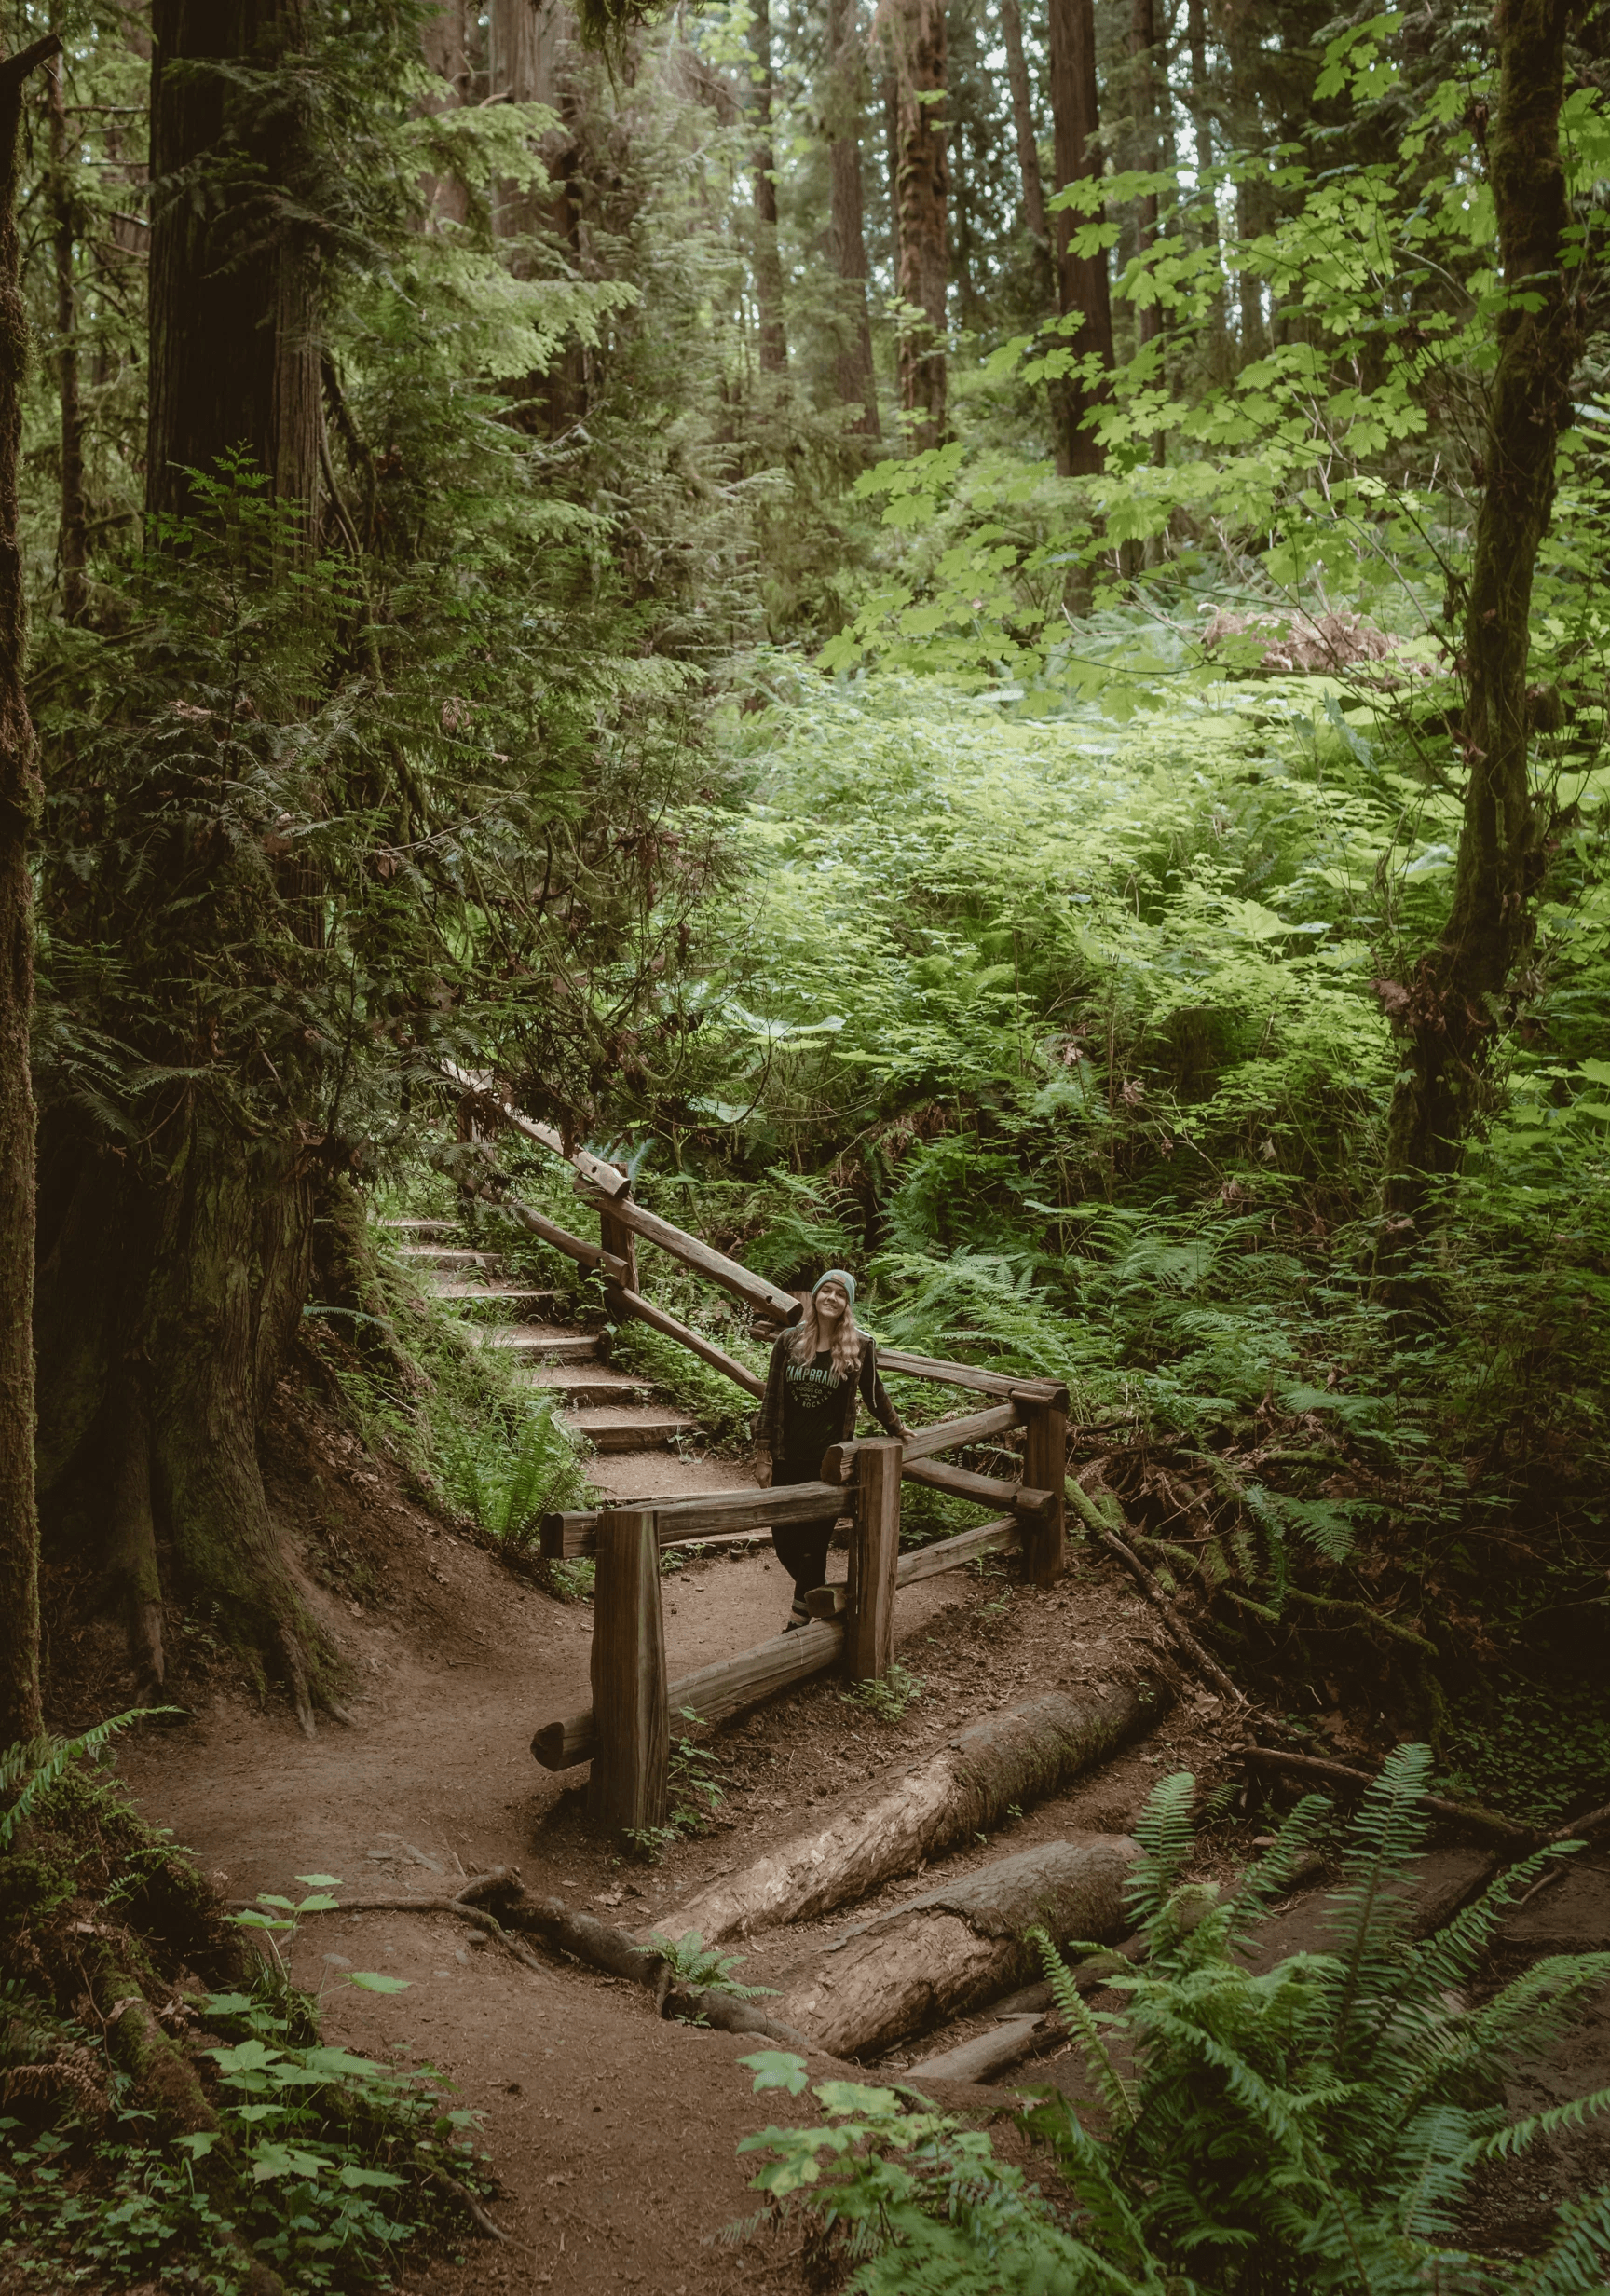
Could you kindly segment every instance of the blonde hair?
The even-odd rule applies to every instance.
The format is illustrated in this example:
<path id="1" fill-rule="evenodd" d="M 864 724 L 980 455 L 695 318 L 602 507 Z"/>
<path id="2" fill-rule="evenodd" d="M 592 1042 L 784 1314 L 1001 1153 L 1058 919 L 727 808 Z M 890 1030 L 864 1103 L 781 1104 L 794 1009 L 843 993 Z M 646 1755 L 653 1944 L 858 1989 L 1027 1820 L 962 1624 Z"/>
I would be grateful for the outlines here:
<path id="1" fill-rule="evenodd" d="M 863 1350 L 863 1336 L 855 1318 L 853 1303 L 847 1300 L 845 1310 L 830 1341 L 825 1341 L 820 1333 L 814 1294 L 805 1302 L 800 1321 L 790 1334 L 790 1352 L 796 1362 L 808 1363 L 825 1344 L 828 1346 L 832 1366 L 841 1377 L 855 1378 L 859 1374 Z"/>

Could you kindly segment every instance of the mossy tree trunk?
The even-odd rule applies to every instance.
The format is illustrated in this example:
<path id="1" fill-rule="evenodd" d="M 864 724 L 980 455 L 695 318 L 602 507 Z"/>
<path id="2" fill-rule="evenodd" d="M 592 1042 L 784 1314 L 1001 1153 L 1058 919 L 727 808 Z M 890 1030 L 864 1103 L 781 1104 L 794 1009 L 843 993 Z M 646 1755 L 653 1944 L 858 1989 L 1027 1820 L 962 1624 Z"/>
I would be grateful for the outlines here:
<path id="1" fill-rule="evenodd" d="M 38 1542 L 34 1455 L 34 1372 L 31 1337 L 35 1217 L 35 1123 L 30 1045 L 34 977 L 34 922 L 29 852 L 41 796 L 34 734 L 23 684 L 27 617 L 19 533 L 18 466 L 28 327 L 20 285 L 16 202 L 23 87 L 32 71 L 60 51 L 60 39 L 53 34 L 0 63 L 0 1746 L 35 1737 L 40 1730 Z"/>
<path id="2" fill-rule="evenodd" d="M 1465 1140 L 1480 1113 L 1486 1062 L 1504 1025 L 1513 970 L 1532 937 L 1534 898 L 1543 869 L 1543 822 L 1531 787 L 1528 674 L 1533 573 L 1552 507 L 1558 439 L 1568 416 L 1571 375 L 1583 341 L 1579 299 L 1564 262 L 1567 205 L 1558 131 L 1564 72 L 1568 0 L 1507 0 L 1496 15 L 1500 83 L 1487 149 L 1508 304 L 1499 324 L 1499 354 L 1491 387 L 1483 452 L 1484 491 L 1478 518 L 1464 636 L 1467 690 L 1460 740 L 1467 786 L 1452 908 L 1444 930 L 1404 984 L 1382 983 L 1380 992 L 1404 1043 L 1390 1113 L 1378 1266 L 1397 1272 L 1418 1248 L 1438 1182 L 1456 1169 Z"/>
<path id="3" fill-rule="evenodd" d="M 66 1178 L 47 1188 L 39 1326 L 42 1494 L 64 1540 L 102 1565 L 101 1588 L 125 1619 L 138 1696 L 153 1699 L 164 1688 L 163 1592 L 184 1600 L 242 1659 L 261 1688 L 270 1675 L 286 1687 L 304 1729 L 311 1730 L 314 1706 L 333 1706 L 339 1661 L 313 1618 L 282 1548 L 259 1470 L 256 1435 L 308 1291 L 318 1188 L 284 1143 L 250 1140 L 225 1122 L 193 1114 L 179 1153 L 161 1180 L 130 1172 L 121 1158 L 52 1141 Z"/>
<path id="4" fill-rule="evenodd" d="M 181 1080 L 143 1102 L 140 1126 L 103 1140 L 81 1103 L 52 1106 L 46 1124 L 37 1315 L 41 1480 L 50 1533 L 98 1568 L 97 1586 L 124 1613 L 139 1694 L 149 1699 L 164 1687 L 163 1592 L 178 1597 L 244 1660 L 251 1677 L 281 1681 L 307 1731 L 317 1704 L 333 1706 L 338 1660 L 306 1603 L 274 1522 L 258 1462 L 257 1431 L 307 1293 L 322 1121 L 312 1073 L 254 1095 L 247 1085 L 253 1036 L 219 1022 L 210 993 L 225 975 L 268 994 L 286 970 L 286 941 L 319 930 L 311 887 L 223 835 L 177 835 L 162 814 L 145 820 L 139 775 L 114 827 L 147 854 L 147 880 L 94 913 L 89 937 L 116 939 L 140 978 L 126 1041 Z M 148 507 L 206 527 L 214 507 L 189 479 L 245 445 L 293 517 L 273 547 L 274 581 L 288 580 L 316 533 L 321 459 L 319 255 L 304 197 L 317 178 L 299 84 L 302 0 L 157 0 L 152 77 L 154 154 Z M 192 554 L 195 535 L 153 525 L 151 547 Z M 215 798 L 205 763 L 191 783 L 201 815 Z M 67 892 L 51 887 L 67 937 L 79 922 Z"/>

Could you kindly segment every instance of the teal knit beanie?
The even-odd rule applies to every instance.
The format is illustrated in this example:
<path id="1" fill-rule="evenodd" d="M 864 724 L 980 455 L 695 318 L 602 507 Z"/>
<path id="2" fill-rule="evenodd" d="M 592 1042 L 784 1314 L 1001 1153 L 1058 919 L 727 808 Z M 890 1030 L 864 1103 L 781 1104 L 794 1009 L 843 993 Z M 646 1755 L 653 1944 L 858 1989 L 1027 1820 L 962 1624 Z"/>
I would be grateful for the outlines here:
<path id="1" fill-rule="evenodd" d="M 812 1288 L 812 1299 L 825 1284 L 835 1280 L 843 1286 L 847 1293 L 850 1305 L 853 1307 L 856 1289 L 854 1278 L 844 1269 L 831 1268 L 823 1273 Z"/>

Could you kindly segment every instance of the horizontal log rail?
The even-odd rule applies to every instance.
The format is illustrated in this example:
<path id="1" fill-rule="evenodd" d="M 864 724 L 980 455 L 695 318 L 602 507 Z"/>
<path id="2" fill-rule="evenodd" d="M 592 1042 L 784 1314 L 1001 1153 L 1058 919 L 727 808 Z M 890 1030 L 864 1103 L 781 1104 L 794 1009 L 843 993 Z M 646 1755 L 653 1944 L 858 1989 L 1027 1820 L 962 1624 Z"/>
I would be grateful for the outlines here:
<path id="1" fill-rule="evenodd" d="M 675 1716 L 689 1706 L 703 1723 L 713 1724 L 836 1664 L 842 1648 L 845 1588 L 839 1586 L 819 1592 L 833 1598 L 831 1616 L 812 1620 L 812 1626 L 772 1638 L 733 1658 L 716 1662 L 671 1683 L 667 1692 L 669 1715 Z M 900 1556 L 895 1570 L 896 1586 L 901 1590 L 997 1551 L 1012 1551 L 1022 1545 L 1021 1526 L 1014 1515 L 1005 1515 Z M 596 1742 L 591 1708 L 539 1729 L 531 1742 L 535 1758 L 551 1771 L 566 1769 L 591 1759 Z"/>
<path id="2" fill-rule="evenodd" d="M 941 1421 L 914 1430 L 903 1442 L 903 1462 L 924 1459 L 954 1448 L 968 1446 L 1027 1424 L 1033 1400 L 1007 1401 L 957 1419 Z M 853 1476 L 855 1460 L 864 1444 L 856 1440 L 829 1448 L 823 1460 L 823 1479 L 848 1483 Z"/>
<path id="3" fill-rule="evenodd" d="M 659 1542 L 662 1546 L 707 1535 L 766 1529 L 774 1524 L 813 1521 L 844 1510 L 848 1503 L 846 1492 L 837 1485 L 816 1483 L 765 1489 L 749 1484 L 728 1492 L 701 1494 L 688 1499 L 646 1500 L 643 1504 L 656 1513 Z M 542 1553 L 546 1559 L 564 1559 L 590 1551 L 605 1510 L 544 1514 L 539 1521 Z"/>
<path id="4" fill-rule="evenodd" d="M 633 1290 L 622 1288 L 621 1302 L 633 1315 L 683 1346 L 719 1372 L 757 1401 L 765 1395 L 765 1380 L 706 1338 Z"/>
<path id="5" fill-rule="evenodd" d="M 626 1264 L 599 1245 L 573 1236 L 517 1198 L 505 1196 L 500 1207 L 539 1239 L 590 1269 L 598 1270 L 616 1282 L 624 1282 Z"/>
<path id="6" fill-rule="evenodd" d="M 877 1354 L 881 1372 L 963 1387 L 1006 1399 L 1028 1397 L 1049 1403 L 1066 1400 L 1066 1386 L 1056 1381 L 1025 1379 L 1019 1375 L 990 1372 L 977 1367 L 880 1346 Z"/>
<path id="7" fill-rule="evenodd" d="M 770 1529 L 773 1524 L 821 1519 L 829 1510 L 845 1508 L 849 1502 L 845 1486 L 825 1482 L 768 1488 L 746 1485 L 726 1492 L 701 1494 L 689 1499 L 644 1500 L 656 1513 L 661 1547 L 718 1535 L 740 1535 Z M 1013 1519 L 1043 1516 L 1055 1505 L 1056 1494 L 925 1460 L 903 1462 L 902 1477 L 976 1504 L 1011 1509 Z M 545 1512 L 539 1519 L 540 1553 L 549 1561 L 572 1559 L 593 1551 L 604 1509 Z"/>
<path id="8" fill-rule="evenodd" d="M 733 1658 L 722 1660 L 673 1681 L 667 1688 L 668 1711 L 673 1716 L 690 1706 L 703 1722 L 714 1723 L 836 1664 L 842 1647 L 844 1628 L 837 1622 L 814 1622 L 810 1626 L 771 1639 Z M 552 1770 L 565 1770 L 592 1758 L 596 1740 L 592 1708 L 540 1729 L 532 1739 L 532 1753 L 539 1764 Z"/>
<path id="9" fill-rule="evenodd" d="M 799 1320 L 803 1305 L 796 1295 L 772 1285 L 742 1265 L 623 1195 L 608 1201 L 609 1217 L 741 1300 L 754 1311 L 786 1326 Z"/>
<path id="10" fill-rule="evenodd" d="M 512 1129 L 569 1163 L 594 1187 L 610 1198 L 630 1188 L 630 1176 L 583 1148 L 566 1149 L 556 1129 L 531 1118 L 514 1107 L 506 1089 L 493 1076 L 470 1073 L 446 1060 L 439 1063 L 443 1074 L 485 1110 Z"/>
<path id="11" fill-rule="evenodd" d="M 1019 1514 L 1043 1514 L 1053 1504 L 1056 1494 L 967 1470 L 935 1459 L 918 1458 L 904 1461 L 902 1478 L 924 1487 L 933 1488 L 975 1504 L 1010 1508 Z"/>
<path id="12" fill-rule="evenodd" d="M 1020 1550 L 1023 1542 L 1022 1525 L 1016 1515 L 1007 1514 L 969 1528 L 948 1538 L 907 1551 L 900 1557 L 896 1573 L 897 1587 L 902 1590 L 929 1578 L 963 1565 L 992 1552 Z"/>

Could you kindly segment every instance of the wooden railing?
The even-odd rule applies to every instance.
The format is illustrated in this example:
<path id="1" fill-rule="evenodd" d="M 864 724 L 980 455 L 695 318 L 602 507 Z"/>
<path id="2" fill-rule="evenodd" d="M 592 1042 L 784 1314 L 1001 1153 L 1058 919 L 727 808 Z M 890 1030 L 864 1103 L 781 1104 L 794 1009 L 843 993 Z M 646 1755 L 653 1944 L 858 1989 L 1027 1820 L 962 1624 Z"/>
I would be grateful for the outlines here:
<path id="1" fill-rule="evenodd" d="M 531 1742 L 536 1759 L 553 1770 L 593 1761 L 590 1809 L 612 1831 L 646 1830 L 666 1822 L 670 1715 L 687 1708 L 710 1724 L 835 1666 L 855 1682 L 886 1674 L 893 1662 L 894 1603 L 898 1590 L 994 1551 L 1021 1551 L 1025 1576 L 1040 1587 L 1053 1584 L 1063 1569 L 1068 1389 L 896 1350 L 879 1351 L 881 1370 L 996 1398 L 986 1409 L 919 1428 L 904 1440 L 851 1441 L 827 1451 L 821 1483 L 734 1490 L 542 1517 L 541 1551 L 547 1559 L 595 1555 L 591 1709 L 544 1725 Z M 659 1560 L 662 1548 L 822 1519 L 839 1507 L 852 1519 L 848 1580 L 811 1594 L 812 1623 L 673 1682 L 667 1681 Z M 736 1297 L 778 1332 L 798 1319 L 801 1302 L 632 1200 L 628 1176 L 583 1150 L 566 1151 L 558 1133 L 516 1111 L 494 1080 L 445 1069 L 478 1114 L 490 1115 L 572 1165 L 577 1196 L 598 1212 L 599 1242 L 574 1236 L 506 1193 L 502 1208 L 543 1241 L 603 1276 L 611 1314 L 640 1319 L 758 1398 L 765 1385 L 753 1372 L 643 1295 L 635 1254 L 642 1238 Z M 996 1511 L 981 1524 L 901 1556 L 901 1487 L 907 1480 Z M 948 1464 L 937 1456 L 1022 1430 L 1022 1476 L 1016 1482 Z"/>

